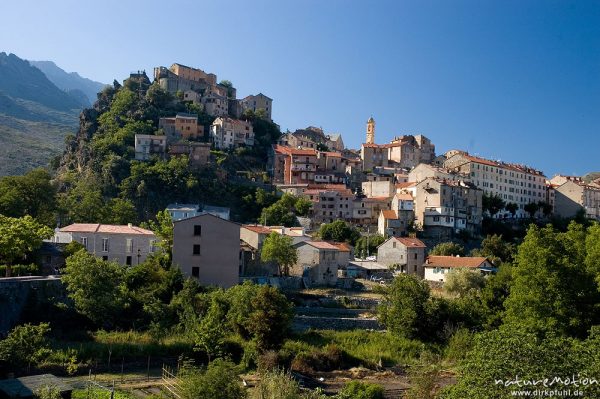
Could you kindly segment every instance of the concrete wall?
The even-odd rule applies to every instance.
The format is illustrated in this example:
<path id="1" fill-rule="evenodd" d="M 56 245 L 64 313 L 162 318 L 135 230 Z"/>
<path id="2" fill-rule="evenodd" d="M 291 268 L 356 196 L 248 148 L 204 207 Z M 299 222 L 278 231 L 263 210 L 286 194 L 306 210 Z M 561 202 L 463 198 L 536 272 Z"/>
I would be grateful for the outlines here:
<path id="1" fill-rule="evenodd" d="M 240 225 L 209 214 L 204 214 L 192 218 L 174 222 L 173 264 L 178 266 L 187 277 L 194 277 L 194 270 L 197 270 L 199 282 L 204 285 L 214 285 L 227 288 L 237 284 L 239 279 L 240 233 Z M 194 255 L 194 245 L 200 245 L 200 254 Z M 194 235 L 195 226 L 200 226 L 201 230 L 200 235 Z"/>

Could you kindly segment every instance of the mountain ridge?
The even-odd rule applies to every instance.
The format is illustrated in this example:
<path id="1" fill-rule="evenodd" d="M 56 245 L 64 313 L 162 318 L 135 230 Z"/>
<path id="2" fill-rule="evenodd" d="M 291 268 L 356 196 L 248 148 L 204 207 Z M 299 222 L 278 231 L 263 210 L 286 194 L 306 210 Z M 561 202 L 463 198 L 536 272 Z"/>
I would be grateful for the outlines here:
<path id="1" fill-rule="evenodd" d="M 97 93 L 101 91 L 107 85 L 103 83 L 95 81 L 91 79 L 83 77 L 78 72 L 67 72 L 58 66 L 52 61 L 37 61 L 29 60 L 30 65 L 35 67 L 42 71 L 51 82 L 55 84 L 58 88 L 65 91 L 75 97 L 79 96 L 79 94 L 74 94 L 73 91 L 78 91 L 83 94 L 84 94 L 87 99 L 87 106 L 91 106 L 97 98 Z"/>

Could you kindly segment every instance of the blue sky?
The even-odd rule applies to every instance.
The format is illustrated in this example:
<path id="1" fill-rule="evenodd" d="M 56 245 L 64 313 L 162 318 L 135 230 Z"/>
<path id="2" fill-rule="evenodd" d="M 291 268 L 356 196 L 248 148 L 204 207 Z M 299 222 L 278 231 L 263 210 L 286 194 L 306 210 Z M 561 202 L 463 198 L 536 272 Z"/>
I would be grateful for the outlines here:
<path id="1" fill-rule="evenodd" d="M 383 143 L 397 135 L 421 133 L 432 139 L 439 154 L 455 147 L 489 158 L 529 164 L 544 171 L 549 177 L 556 173 L 581 174 L 600 168 L 600 1 L 505 0 L 439 1 L 364 1 L 342 0 L 172 1 L 22 1 L 1 3 L 0 51 L 12 52 L 25 59 L 52 60 L 65 69 L 102 82 L 125 79 L 131 70 L 146 69 L 150 75 L 153 67 L 177 62 L 203 69 L 233 82 L 241 96 L 261 91 L 274 99 L 273 117 L 285 131 L 313 125 L 323 127 L 325 131 L 342 133 L 347 146 L 357 148 L 364 139 L 366 121 L 371 115 L 377 120 L 376 142 Z"/>

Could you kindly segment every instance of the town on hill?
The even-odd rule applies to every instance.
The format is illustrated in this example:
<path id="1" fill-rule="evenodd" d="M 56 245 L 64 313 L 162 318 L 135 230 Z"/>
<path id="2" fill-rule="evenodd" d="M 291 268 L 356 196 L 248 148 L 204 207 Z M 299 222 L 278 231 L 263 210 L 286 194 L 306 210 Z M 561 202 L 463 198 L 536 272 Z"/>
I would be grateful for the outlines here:
<path id="1" fill-rule="evenodd" d="M 66 138 L 63 154 L 45 167 L 0 179 L 0 274 L 0 336 L 0 375 L 24 376 L 20 384 L 40 388 L 39 381 L 25 377 L 33 372 L 85 376 L 87 394 L 115 390 L 115 380 L 140 397 L 209 398 L 203 392 L 223 392 L 223 399 L 266 394 L 285 384 L 297 398 L 405 397 L 483 398 L 481 391 L 503 398 L 507 388 L 478 379 L 480 370 L 539 377 L 538 372 L 566 372 L 572 364 L 543 368 L 562 355 L 592 378 L 598 371 L 598 350 L 600 221 L 600 177 L 548 175 L 532 166 L 477 157 L 459 148 L 439 153 L 433 140 L 420 134 L 397 135 L 388 143 L 379 143 L 375 119 L 371 116 L 364 127 L 364 143 L 357 149 L 346 148 L 342 134 L 313 126 L 284 133 L 272 117 L 275 100 L 260 92 L 240 98 L 233 83 L 198 68 L 177 64 L 154 67 L 152 79 L 143 70 L 102 89 L 92 107 L 81 111 L 77 133 Z M 141 363 L 146 385 L 126 384 L 126 369 L 139 373 Z M 58 382 L 58 397 L 71 397 L 71 389 Z M 15 386 L 0 381 L 0 398 Z M 113 382 L 92 380 L 92 374 L 111 378 Z"/>

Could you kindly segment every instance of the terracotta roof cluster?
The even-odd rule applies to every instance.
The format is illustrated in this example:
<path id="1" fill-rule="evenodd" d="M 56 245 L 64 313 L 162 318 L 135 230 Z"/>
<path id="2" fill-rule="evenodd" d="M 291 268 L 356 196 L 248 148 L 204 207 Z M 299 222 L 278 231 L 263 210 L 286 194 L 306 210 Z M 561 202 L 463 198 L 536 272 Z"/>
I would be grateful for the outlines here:
<path id="1" fill-rule="evenodd" d="M 59 229 L 60 232 L 96 233 L 115 234 L 126 234 L 149 235 L 155 235 L 152 231 L 131 225 L 116 225 L 94 224 L 76 223 Z"/>
<path id="2" fill-rule="evenodd" d="M 315 156 L 317 155 L 317 151 L 312 149 L 299 149 L 286 146 L 276 145 L 273 146 L 275 152 L 280 154 L 291 155 L 304 155 Z"/>
<path id="3" fill-rule="evenodd" d="M 264 226 L 260 225 L 242 225 L 242 227 L 246 228 L 246 229 L 254 232 L 260 234 L 269 234 L 273 231 L 272 230 Z"/>
<path id="4" fill-rule="evenodd" d="M 428 256 L 425 262 L 424 267 L 438 267 L 461 268 L 476 268 L 480 267 L 487 262 L 487 258 L 483 257 L 465 257 L 443 256 Z"/>

